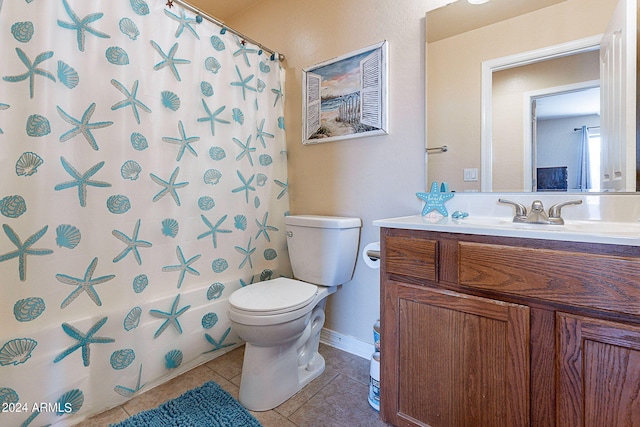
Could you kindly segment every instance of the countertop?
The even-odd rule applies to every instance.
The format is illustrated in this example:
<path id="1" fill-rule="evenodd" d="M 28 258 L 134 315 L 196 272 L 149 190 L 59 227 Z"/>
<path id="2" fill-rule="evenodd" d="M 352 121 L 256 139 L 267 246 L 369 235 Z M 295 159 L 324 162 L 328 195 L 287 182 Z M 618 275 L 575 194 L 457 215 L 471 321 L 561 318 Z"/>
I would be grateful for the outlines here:
<path id="1" fill-rule="evenodd" d="M 373 225 L 379 227 L 470 234 L 565 241 L 611 244 L 633 246 L 640 246 L 640 222 L 618 222 L 567 220 L 564 225 L 527 224 L 513 223 L 512 218 L 506 217 L 471 216 L 460 219 L 430 215 L 425 216 L 417 215 L 383 219 L 373 221 Z"/>

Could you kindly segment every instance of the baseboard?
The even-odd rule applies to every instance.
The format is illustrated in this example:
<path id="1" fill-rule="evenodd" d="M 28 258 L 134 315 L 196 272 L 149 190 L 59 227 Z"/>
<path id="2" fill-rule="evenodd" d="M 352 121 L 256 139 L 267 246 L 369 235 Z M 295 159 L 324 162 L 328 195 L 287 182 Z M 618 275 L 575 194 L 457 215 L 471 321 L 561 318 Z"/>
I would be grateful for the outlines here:
<path id="1" fill-rule="evenodd" d="M 329 329 L 323 328 L 320 334 L 320 341 L 325 344 L 369 360 L 374 351 L 374 345 L 362 341 L 351 336 L 344 335 Z"/>

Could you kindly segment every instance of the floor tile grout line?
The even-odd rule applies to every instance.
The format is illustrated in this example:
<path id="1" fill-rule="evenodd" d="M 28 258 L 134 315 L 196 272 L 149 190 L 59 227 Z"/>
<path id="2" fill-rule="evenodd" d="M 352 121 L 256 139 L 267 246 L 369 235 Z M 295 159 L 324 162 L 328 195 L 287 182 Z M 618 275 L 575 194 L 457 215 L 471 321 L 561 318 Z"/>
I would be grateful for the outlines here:
<path id="1" fill-rule="evenodd" d="M 293 423 L 294 422 L 290 420 L 290 416 L 291 417 L 299 411 L 317 395 L 342 374 L 338 371 L 327 383 L 322 386 L 314 393 L 307 399 L 297 408 L 292 413 L 287 416 L 277 411 L 276 407 L 274 409 L 285 418 Z"/>
<path id="2" fill-rule="evenodd" d="M 128 412 L 125 408 L 124 405 L 121 405 L 120 408 L 127 414 L 127 418 L 130 418 L 128 417 L 134 416 Z"/>

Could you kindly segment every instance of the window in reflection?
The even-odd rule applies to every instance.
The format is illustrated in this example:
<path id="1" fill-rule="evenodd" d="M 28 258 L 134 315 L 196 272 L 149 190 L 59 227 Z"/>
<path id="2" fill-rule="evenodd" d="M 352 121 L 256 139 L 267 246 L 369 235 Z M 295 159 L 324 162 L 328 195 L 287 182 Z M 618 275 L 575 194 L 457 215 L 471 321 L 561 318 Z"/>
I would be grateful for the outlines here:
<path id="1" fill-rule="evenodd" d="M 587 191 L 594 192 L 599 192 L 601 189 L 600 185 L 601 155 L 601 144 L 600 131 L 599 127 L 594 127 L 596 128 L 587 129 L 588 137 L 589 168 L 589 174 L 591 183 L 591 187 Z"/>

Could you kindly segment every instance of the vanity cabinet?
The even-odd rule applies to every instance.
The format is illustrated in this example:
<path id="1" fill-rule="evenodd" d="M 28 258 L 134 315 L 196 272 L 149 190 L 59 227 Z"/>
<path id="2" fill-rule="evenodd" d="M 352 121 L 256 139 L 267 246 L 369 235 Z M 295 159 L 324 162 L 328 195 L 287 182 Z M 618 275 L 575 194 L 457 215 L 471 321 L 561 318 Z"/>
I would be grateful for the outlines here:
<path id="1" fill-rule="evenodd" d="M 559 313 L 557 317 L 557 324 L 559 345 L 558 424 L 565 426 L 634 426 L 640 424 L 640 404 L 639 400 L 640 386 L 640 328 L 591 318 Z"/>
<path id="2" fill-rule="evenodd" d="M 640 425 L 640 252 L 639 247 L 388 228 L 381 228 L 381 418 L 395 426 L 468 427 L 509 426 L 613 426 Z"/>

